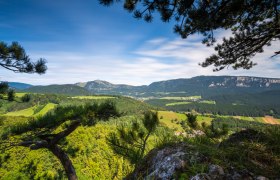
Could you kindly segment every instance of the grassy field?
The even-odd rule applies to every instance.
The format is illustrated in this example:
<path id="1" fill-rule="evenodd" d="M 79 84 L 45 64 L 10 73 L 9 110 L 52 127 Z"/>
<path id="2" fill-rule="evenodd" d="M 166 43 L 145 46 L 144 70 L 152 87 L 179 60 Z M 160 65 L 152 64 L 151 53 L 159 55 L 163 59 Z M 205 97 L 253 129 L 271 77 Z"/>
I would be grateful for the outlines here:
<path id="1" fill-rule="evenodd" d="M 172 129 L 174 129 L 176 131 L 183 132 L 183 128 L 181 127 L 180 122 L 181 121 L 186 119 L 186 115 L 184 114 L 177 113 L 170 111 L 158 111 L 158 115 L 160 122 L 161 123 Z"/>
<path id="2" fill-rule="evenodd" d="M 201 124 L 204 122 L 209 125 L 210 125 L 212 120 L 214 119 L 212 118 L 207 116 L 199 115 L 198 114 L 197 119 L 198 123 Z"/>
<path id="3" fill-rule="evenodd" d="M 24 96 L 24 95 L 28 93 L 16 93 L 16 97 L 20 98 Z"/>
<path id="4" fill-rule="evenodd" d="M 166 106 L 172 106 L 179 105 L 190 104 L 192 102 L 175 102 L 173 103 L 167 103 Z"/>
<path id="5" fill-rule="evenodd" d="M 250 121 L 254 121 L 256 120 L 252 117 L 240 116 L 233 116 L 233 117 L 241 120 Z"/>
<path id="6" fill-rule="evenodd" d="M 48 103 L 48 104 L 44 106 L 44 108 L 37 113 L 32 116 L 43 116 L 44 115 L 49 111 L 55 108 L 56 106 L 56 104 L 52 103 Z"/>
<path id="7" fill-rule="evenodd" d="M 197 100 L 201 99 L 201 96 L 189 96 L 185 97 L 163 97 L 159 99 L 172 100 Z"/>
<path id="8" fill-rule="evenodd" d="M 182 102 L 178 102 L 168 103 L 164 106 L 170 106 L 183 105 L 190 104 L 193 102 L 189 101 L 184 101 Z M 204 101 L 199 101 L 199 103 L 207 104 L 211 104 L 215 105 L 217 103 L 215 101 L 207 100 L 202 100 Z"/>
<path id="9" fill-rule="evenodd" d="M 203 101 L 199 101 L 199 103 L 210 104 L 216 105 L 215 104 L 217 103 L 215 101 L 209 100 L 201 100 Z"/>
<path id="10" fill-rule="evenodd" d="M 76 96 L 71 98 L 84 99 L 107 99 L 116 98 L 112 96 Z"/>
<path id="11" fill-rule="evenodd" d="M 161 123 L 172 129 L 175 129 L 175 131 L 182 132 L 183 130 L 180 124 L 180 123 L 182 120 L 186 120 L 186 115 L 181 113 L 177 113 L 172 111 L 158 111 L 158 115 Z M 253 122 L 259 123 L 278 124 L 280 124 L 280 119 L 276 119 L 270 116 L 262 117 L 255 117 L 237 116 L 215 116 L 217 117 L 226 118 L 230 118 L 230 117 L 244 121 L 244 123 L 246 122 L 250 123 L 249 122 L 255 123 Z M 201 114 L 197 115 L 197 121 L 200 125 L 201 124 L 204 122 L 209 125 L 211 124 L 211 122 L 214 118 L 215 117 L 210 117 L 206 115 L 199 115 Z"/>
<path id="12" fill-rule="evenodd" d="M 36 112 L 36 110 L 38 107 L 39 106 L 34 106 L 29 108 L 18 111 L 15 111 L 4 114 L 4 116 L 22 116 L 26 117 L 37 116 L 41 116 L 45 114 L 56 106 L 57 105 L 53 103 L 49 103 L 47 104 L 38 112 Z"/>
<path id="13" fill-rule="evenodd" d="M 4 114 L 6 116 L 20 116 L 29 117 L 33 115 L 35 110 L 37 107 L 38 106 L 34 106 L 32 107 L 18 111 L 15 111 Z"/>
<path id="14" fill-rule="evenodd" d="M 264 123 L 264 121 L 262 117 L 254 117 L 254 120 L 258 122 Z M 280 122 L 280 121 L 279 120 L 279 122 Z"/>

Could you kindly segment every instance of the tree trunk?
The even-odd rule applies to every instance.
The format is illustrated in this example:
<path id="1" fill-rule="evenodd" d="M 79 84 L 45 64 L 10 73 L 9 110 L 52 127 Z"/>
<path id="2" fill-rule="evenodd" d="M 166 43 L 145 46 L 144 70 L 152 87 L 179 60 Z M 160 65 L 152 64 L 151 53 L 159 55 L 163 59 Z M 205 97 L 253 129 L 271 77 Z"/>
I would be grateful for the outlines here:
<path id="1" fill-rule="evenodd" d="M 57 134 L 50 134 L 42 136 L 40 137 L 44 140 L 36 141 L 25 141 L 18 144 L 18 145 L 28 147 L 32 150 L 38 150 L 36 149 L 46 148 L 52 152 L 60 161 L 63 166 L 69 180 L 76 180 L 78 179 L 73 165 L 67 154 L 57 145 L 60 140 L 66 137 L 70 134 L 81 124 L 79 120 L 76 120 L 65 130 Z M 54 137 L 51 140 L 50 137 Z"/>
<path id="2" fill-rule="evenodd" d="M 60 160 L 60 161 L 62 164 L 64 168 L 66 173 L 69 180 L 76 180 L 78 179 L 73 165 L 67 154 L 57 145 L 53 145 L 53 146 L 47 148 Z"/>

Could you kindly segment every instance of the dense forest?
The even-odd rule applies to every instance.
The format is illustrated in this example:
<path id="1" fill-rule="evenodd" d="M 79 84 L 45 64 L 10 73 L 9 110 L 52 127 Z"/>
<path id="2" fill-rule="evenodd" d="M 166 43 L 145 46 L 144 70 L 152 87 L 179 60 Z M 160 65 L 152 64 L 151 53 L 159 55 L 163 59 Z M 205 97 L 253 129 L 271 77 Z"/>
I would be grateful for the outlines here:
<path id="1" fill-rule="evenodd" d="M 196 101 L 190 100 L 163 99 L 165 98 L 158 99 L 151 99 L 144 101 L 152 105 L 159 106 L 166 109 L 174 111 L 186 112 L 190 112 L 194 110 L 201 113 L 208 113 L 221 115 L 246 116 L 251 116 L 253 117 L 269 115 L 277 117 L 280 117 L 280 108 L 279 110 L 280 105 L 278 100 L 280 97 L 279 91 L 271 91 L 267 92 L 257 93 L 251 94 L 253 93 L 231 94 L 225 94 L 213 96 L 209 97 L 209 99 L 201 99 Z M 167 105 L 171 103 L 175 105 L 169 106 Z M 180 102 L 184 102 L 183 104 Z"/>

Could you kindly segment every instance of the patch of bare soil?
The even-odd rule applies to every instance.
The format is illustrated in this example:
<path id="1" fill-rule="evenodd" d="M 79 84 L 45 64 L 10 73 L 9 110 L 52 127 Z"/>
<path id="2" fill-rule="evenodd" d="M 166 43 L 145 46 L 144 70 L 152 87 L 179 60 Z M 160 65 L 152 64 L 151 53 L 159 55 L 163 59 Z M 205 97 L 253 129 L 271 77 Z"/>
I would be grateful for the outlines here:
<path id="1" fill-rule="evenodd" d="M 280 121 L 276 119 L 272 116 L 266 116 L 264 117 L 263 118 L 263 119 L 265 123 L 274 124 L 280 124 Z"/>

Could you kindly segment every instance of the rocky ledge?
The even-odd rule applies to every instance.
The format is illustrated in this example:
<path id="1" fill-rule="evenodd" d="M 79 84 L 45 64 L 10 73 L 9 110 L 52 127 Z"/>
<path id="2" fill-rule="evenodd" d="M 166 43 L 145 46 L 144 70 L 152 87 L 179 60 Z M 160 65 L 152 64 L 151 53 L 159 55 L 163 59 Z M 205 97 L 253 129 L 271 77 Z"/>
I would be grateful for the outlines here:
<path id="1" fill-rule="evenodd" d="M 185 143 L 178 143 L 162 148 L 164 149 L 155 149 L 150 152 L 139 165 L 135 168 L 134 172 L 129 175 L 126 179 L 155 179 L 159 179 L 163 180 L 168 179 L 179 179 L 178 175 L 188 168 L 195 164 L 202 163 L 208 166 L 208 172 L 204 173 L 200 173 L 185 179 L 198 180 L 238 180 L 242 179 L 251 180 L 267 180 L 268 178 L 260 175 L 256 175 L 251 172 L 247 171 L 246 169 L 242 170 L 238 170 L 232 167 L 225 169 L 219 165 L 211 164 L 208 158 L 202 155 L 196 151 L 194 147 Z"/>

